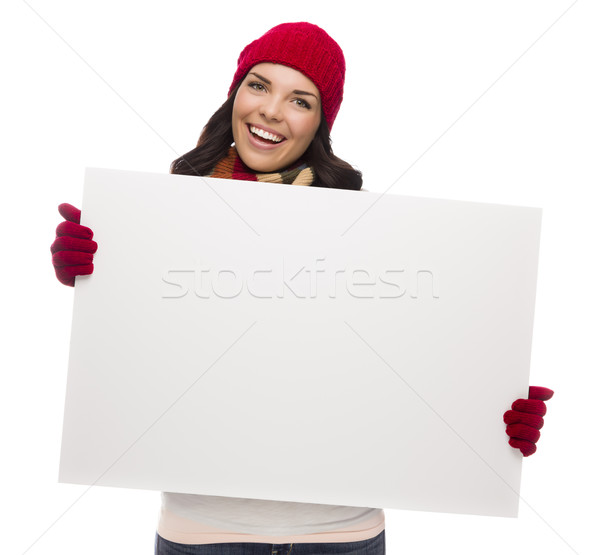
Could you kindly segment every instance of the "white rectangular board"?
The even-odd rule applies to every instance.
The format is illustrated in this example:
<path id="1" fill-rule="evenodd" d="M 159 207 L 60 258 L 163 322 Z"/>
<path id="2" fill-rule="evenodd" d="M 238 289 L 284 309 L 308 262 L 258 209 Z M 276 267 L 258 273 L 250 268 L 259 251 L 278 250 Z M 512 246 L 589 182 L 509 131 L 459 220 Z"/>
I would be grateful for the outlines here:
<path id="1" fill-rule="evenodd" d="M 541 219 L 541 209 L 297 186 L 98 169 L 86 170 L 81 224 L 91 227 L 99 244 L 92 276 L 77 276 L 59 480 L 63 482 L 274 500 L 508 516 L 517 516 L 522 455 L 508 446 L 502 415 L 515 398 L 527 395 Z"/>

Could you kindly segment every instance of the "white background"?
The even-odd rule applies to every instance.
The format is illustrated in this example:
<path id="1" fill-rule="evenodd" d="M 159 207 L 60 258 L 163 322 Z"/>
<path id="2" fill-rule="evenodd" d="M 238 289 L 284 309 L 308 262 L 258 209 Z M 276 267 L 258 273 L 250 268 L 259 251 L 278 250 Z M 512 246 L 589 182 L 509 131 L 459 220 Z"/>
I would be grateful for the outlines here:
<path id="1" fill-rule="evenodd" d="M 272 26 L 283 21 L 307 20 L 322 26 L 343 46 L 348 66 L 345 99 L 332 132 L 335 153 L 363 170 L 366 189 L 404 194 L 537 206 L 544 208 L 531 383 L 555 388 L 537 454 L 524 461 L 521 510 L 518 520 L 386 510 L 388 553 L 588 554 L 598 553 L 597 391 L 600 384 L 598 347 L 599 279 L 597 198 L 600 113 L 598 4 L 590 1 L 416 2 L 224 2 L 220 8 L 200 2 L 69 1 L 7 0 L 0 7 L 2 195 L 2 320 L 0 405 L 4 456 L 1 461 L 3 553 L 151 553 L 159 503 L 159 493 L 64 485 L 57 482 L 73 291 L 56 282 L 48 250 L 60 217 L 55 208 L 61 201 L 80 205 L 84 167 L 91 166 L 166 173 L 171 160 L 192 148 L 206 120 L 225 99 L 240 49 Z"/>

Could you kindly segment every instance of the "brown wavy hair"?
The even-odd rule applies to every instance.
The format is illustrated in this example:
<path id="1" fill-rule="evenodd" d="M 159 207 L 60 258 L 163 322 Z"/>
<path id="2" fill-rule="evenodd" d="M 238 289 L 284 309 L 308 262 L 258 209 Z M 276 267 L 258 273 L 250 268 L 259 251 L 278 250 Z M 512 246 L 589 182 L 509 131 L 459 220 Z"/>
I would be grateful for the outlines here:
<path id="1" fill-rule="evenodd" d="M 195 148 L 173 161 L 170 167 L 170 173 L 175 174 L 206 176 L 211 172 L 219 160 L 225 157 L 229 148 L 233 144 L 232 121 L 232 114 L 235 97 L 239 88 L 244 80 L 242 79 L 229 96 L 227 100 L 212 116 L 203 129 Z M 313 140 L 301 158 L 305 162 L 314 169 L 315 179 L 312 186 L 355 190 L 360 190 L 362 186 L 362 173 L 343 160 L 333 154 L 330 135 L 326 120 L 322 112 L 319 127 Z"/>

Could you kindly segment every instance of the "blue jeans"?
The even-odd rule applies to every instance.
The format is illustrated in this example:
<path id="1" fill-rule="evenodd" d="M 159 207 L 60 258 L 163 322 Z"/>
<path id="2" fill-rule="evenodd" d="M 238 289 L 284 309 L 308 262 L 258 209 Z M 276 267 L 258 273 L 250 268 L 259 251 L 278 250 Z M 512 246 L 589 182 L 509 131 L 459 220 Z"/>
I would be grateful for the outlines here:
<path id="1" fill-rule="evenodd" d="M 155 555 L 385 555 L 385 531 L 382 531 L 379 535 L 373 538 L 361 541 L 334 543 L 306 543 L 284 544 L 250 543 L 221 543 L 190 545 L 174 543 L 164 539 L 157 534 L 156 541 Z"/>

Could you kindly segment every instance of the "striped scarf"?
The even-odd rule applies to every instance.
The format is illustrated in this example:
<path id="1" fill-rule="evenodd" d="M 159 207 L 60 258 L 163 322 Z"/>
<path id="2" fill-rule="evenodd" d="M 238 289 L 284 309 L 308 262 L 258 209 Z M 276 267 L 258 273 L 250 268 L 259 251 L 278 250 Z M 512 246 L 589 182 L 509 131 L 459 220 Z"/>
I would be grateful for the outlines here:
<path id="1" fill-rule="evenodd" d="M 268 173 L 257 173 L 246 166 L 238 155 L 234 146 L 230 147 L 226 156 L 218 162 L 208 177 L 275 183 L 291 184 L 298 185 L 311 185 L 314 180 L 313 170 L 304 163 L 299 161 L 291 167 L 280 172 Z"/>

